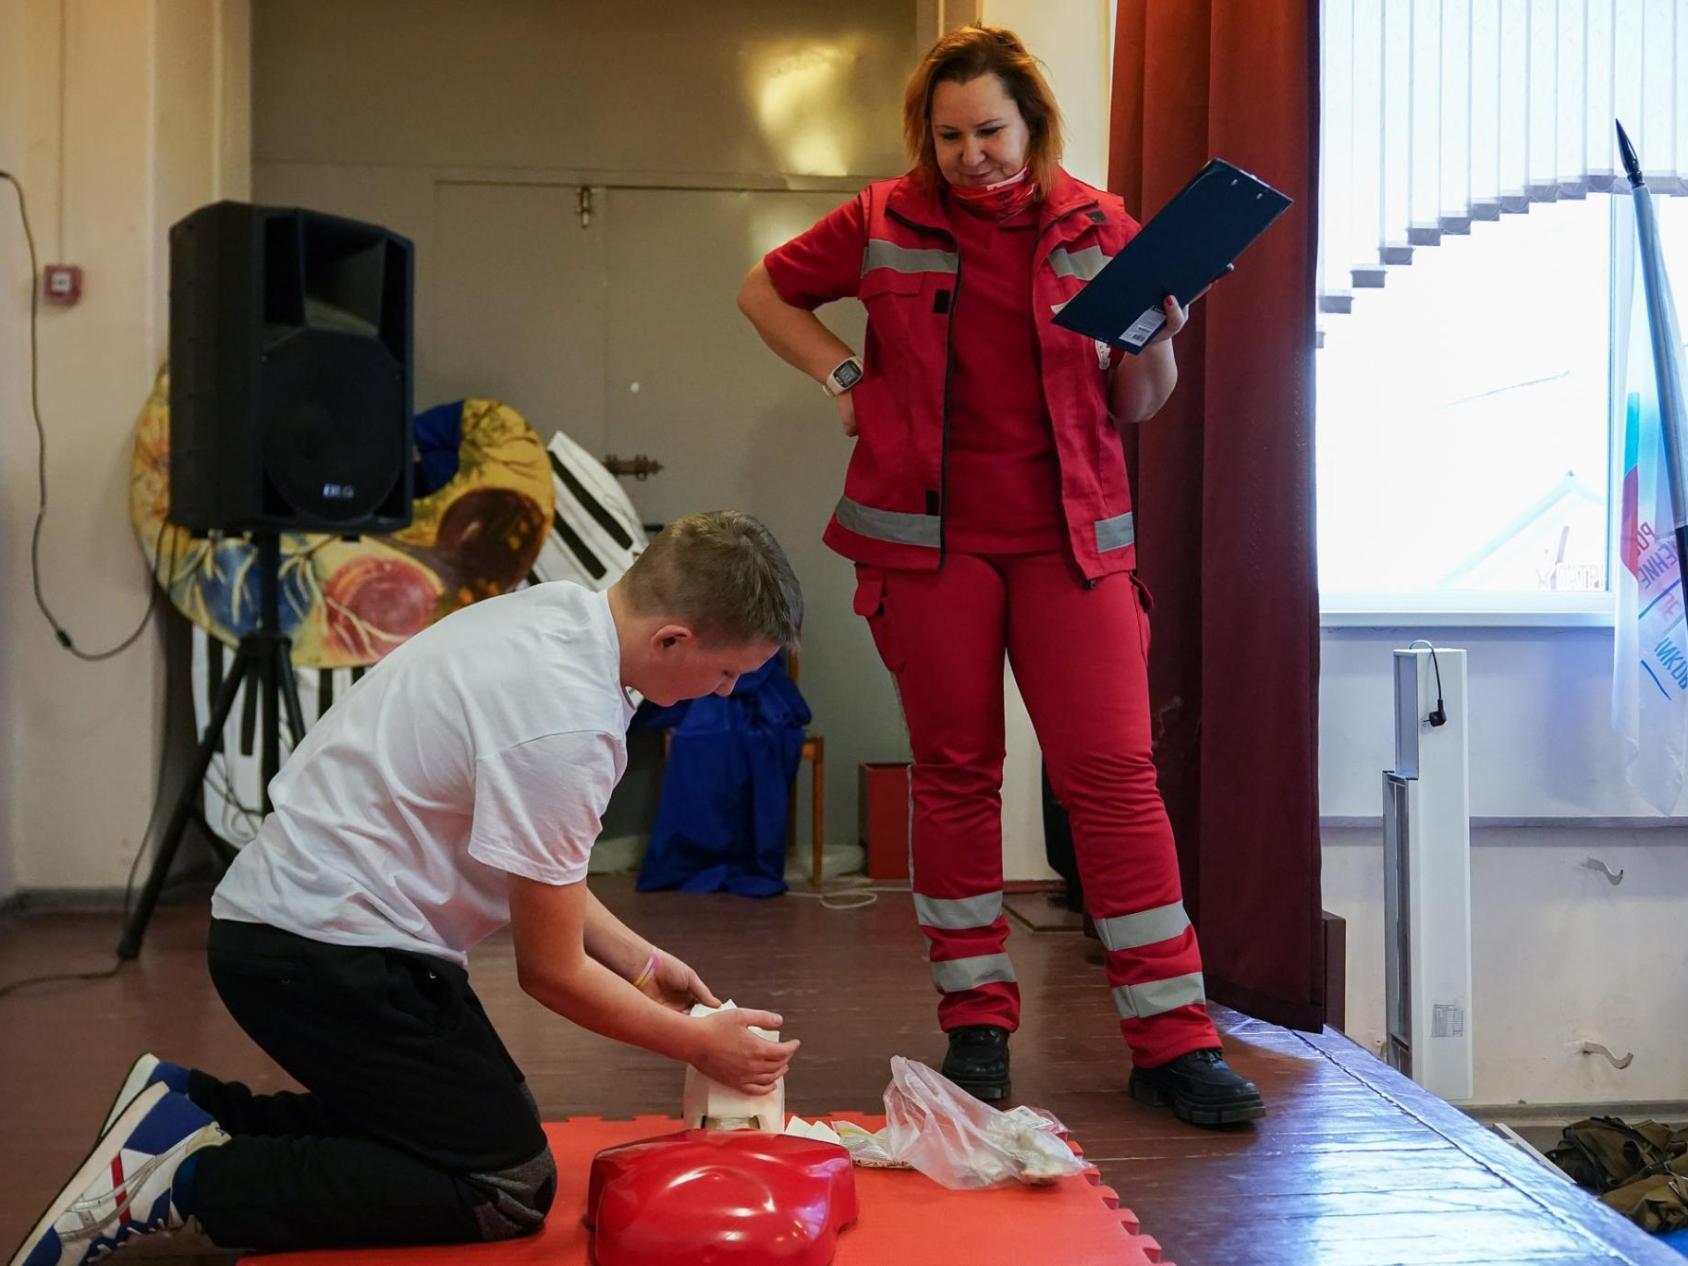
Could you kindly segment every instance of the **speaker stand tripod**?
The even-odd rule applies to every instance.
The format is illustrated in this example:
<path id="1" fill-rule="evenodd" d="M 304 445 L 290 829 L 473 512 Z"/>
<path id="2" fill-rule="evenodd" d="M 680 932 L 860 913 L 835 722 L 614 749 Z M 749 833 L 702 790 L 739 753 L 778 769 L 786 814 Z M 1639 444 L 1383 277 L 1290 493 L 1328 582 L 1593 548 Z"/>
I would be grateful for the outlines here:
<path id="1" fill-rule="evenodd" d="M 116 953 L 125 961 L 136 957 L 188 822 L 196 815 L 202 783 L 222 742 L 226 723 L 243 683 L 256 687 L 262 708 L 262 758 L 263 812 L 270 811 L 269 787 L 280 766 L 280 710 L 286 706 L 288 727 L 295 745 L 302 739 L 305 726 L 290 656 L 291 639 L 280 631 L 279 608 L 280 549 L 278 532 L 262 531 L 251 534 L 258 554 L 260 596 L 258 627 L 242 638 L 231 666 L 218 691 L 211 714 L 159 844 L 142 895 L 128 921 Z M 248 727 L 246 747 L 250 748 L 250 731 Z"/>

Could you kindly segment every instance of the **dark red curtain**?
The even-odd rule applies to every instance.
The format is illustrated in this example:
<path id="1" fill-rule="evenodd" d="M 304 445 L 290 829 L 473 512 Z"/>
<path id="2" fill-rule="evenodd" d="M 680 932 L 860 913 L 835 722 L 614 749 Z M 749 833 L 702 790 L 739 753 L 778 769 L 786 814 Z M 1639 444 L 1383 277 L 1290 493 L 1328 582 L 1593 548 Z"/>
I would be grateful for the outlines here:
<path id="1" fill-rule="evenodd" d="M 1138 219 L 1147 220 L 1211 157 L 1223 157 L 1293 197 L 1295 203 L 1239 261 L 1237 270 L 1201 301 L 1176 343 L 1180 385 L 1163 411 L 1139 430 L 1134 461 L 1139 567 L 1156 601 L 1150 671 L 1161 785 L 1179 842 L 1186 900 L 1201 938 L 1209 997 L 1267 1020 L 1314 1029 L 1325 1019 L 1317 786 L 1318 616 L 1314 522 L 1313 399 L 1317 122 L 1317 0 L 1119 0 L 1112 102 L 1110 184 Z"/>

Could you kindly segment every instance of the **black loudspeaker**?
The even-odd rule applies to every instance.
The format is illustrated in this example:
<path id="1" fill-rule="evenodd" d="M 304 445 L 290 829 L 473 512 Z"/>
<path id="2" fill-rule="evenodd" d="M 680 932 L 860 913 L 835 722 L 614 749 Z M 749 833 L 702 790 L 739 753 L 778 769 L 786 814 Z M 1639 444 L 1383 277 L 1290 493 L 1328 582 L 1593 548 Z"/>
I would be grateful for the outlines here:
<path id="1" fill-rule="evenodd" d="M 346 535 L 394 531 L 410 524 L 412 511 L 413 293 L 414 253 L 411 241 L 377 226 L 309 211 L 218 202 L 192 213 L 170 229 L 170 520 L 195 532 L 314 531 Z"/>

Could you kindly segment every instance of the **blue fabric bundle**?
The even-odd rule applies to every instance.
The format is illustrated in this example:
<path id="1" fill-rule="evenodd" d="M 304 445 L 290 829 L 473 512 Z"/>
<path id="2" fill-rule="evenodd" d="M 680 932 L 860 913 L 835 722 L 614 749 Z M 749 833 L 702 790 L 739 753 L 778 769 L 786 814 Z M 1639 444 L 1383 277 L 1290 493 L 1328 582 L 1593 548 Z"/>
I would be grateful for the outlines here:
<path id="1" fill-rule="evenodd" d="M 638 890 L 725 891 L 758 898 L 783 893 L 788 805 L 811 712 L 777 655 L 755 673 L 741 677 L 730 697 L 711 696 L 666 708 L 642 707 L 632 728 L 672 728 L 673 736 L 656 820 L 637 884 Z"/>
<path id="2" fill-rule="evenodd" d="M 434 406 L 414 416 L 413 437 L 418 467 L 413 488 L 414 498 L 422 499 L 448 484 L 458 473 L 462 438 L 462 422 L 463 400 L 459 400 Z"/>

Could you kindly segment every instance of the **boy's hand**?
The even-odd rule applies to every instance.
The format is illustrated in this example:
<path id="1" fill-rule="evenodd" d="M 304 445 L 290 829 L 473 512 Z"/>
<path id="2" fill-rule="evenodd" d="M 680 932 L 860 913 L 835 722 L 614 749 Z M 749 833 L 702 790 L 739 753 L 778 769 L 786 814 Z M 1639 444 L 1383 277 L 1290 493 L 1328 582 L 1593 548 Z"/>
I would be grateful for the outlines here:
<path id="1" fill-rule="evenodd" d="M 787 1070 L 791 1059 L 801 1044 L 797 1040 L 775 1043 L 750 1032 L 750 1026 L 776 1030 L 784 1023 L 778 1014 L 746 1009 L 732 1009 L 697 1019 L 702 1034 L 697 1050 L 689 1062 L 703 1074 L 741 1093 L 755 1095 L 770 1093 Z"/>
<path id="2" fill-rule="evenodd" d="M 696 1002 L 719 1008 L 721 1004 L 691 967 L 664 951 L 657 951 L 655 969 L 640 987 L 642 992 L 665 1006 L 682 1013 L 688 1012 Z"/>

